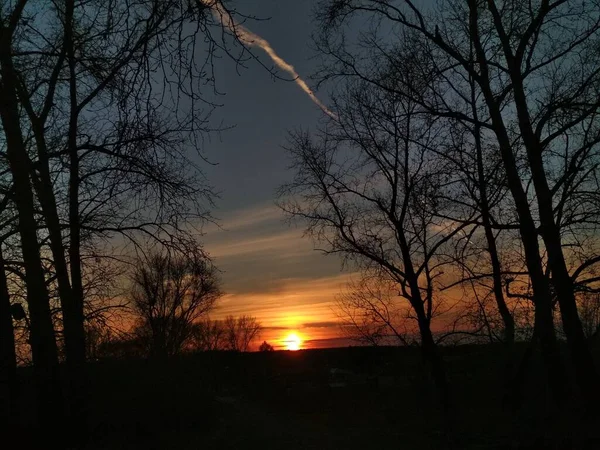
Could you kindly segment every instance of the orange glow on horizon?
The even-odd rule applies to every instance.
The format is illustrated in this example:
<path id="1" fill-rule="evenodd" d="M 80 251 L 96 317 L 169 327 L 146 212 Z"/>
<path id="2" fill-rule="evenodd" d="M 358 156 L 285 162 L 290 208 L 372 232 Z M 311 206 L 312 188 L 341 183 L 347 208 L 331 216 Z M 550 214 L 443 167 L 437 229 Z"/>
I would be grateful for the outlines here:
<path id="1" fill-rule="evenodd" d="M 287 350 L 294 351 L 298 350 L 302 348 L 302 339 L 295 333 L 289 333 L 283 341 L 284 345 Z"/>

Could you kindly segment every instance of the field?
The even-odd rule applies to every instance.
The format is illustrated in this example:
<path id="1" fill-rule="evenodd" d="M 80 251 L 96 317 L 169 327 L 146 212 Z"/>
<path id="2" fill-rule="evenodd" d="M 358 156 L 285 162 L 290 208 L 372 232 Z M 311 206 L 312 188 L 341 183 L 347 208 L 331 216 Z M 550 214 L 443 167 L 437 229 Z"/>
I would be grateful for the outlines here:
<path id="1" fill-rule="evenodd" d="M 524 404 L 517 412 L 504 405 L 502 391 L 504 369 L 500 348 L 485 346 L 463 346 L 445 349 L 454 406 L 450 413 L 444 415 L 438 406 L 431 383 L 421 362 L 419 350 L 411 348 L 369 348 L 365 347 L 261 353 L 211 353 L 188 355 L 162 364 L 149 361 L 101 361 L 90 364 L 91 401 L 89 419 L 91 430 L 89 449 L 232 449 L 249 448 L 272 449 L 434 449 L 452 447 L 461 449 L 582 448 L 600 448 L 600 428 L 593 417 L 556 411 L 547 403 L 535 359 L 524 387 Z"/>

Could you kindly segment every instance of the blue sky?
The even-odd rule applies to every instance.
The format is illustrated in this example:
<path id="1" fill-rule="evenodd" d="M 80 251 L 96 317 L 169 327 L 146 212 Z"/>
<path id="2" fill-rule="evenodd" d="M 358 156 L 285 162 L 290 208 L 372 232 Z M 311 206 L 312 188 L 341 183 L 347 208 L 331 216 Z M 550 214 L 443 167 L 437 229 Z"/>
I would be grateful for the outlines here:
<path id="1" fill-rule="evenodd" d="M 312 241 L 302 237 L 302 227 L 291 227 L 284 222 L 284 216 L 274 204 L 276 188 L 291 178 L 292 172 L 288 170 L 289 160 L 283 146 L 289 130 L 314 128 L 325 115 L 297 84 L 274 78 L 256 62 L 249 62 L 248 67 L 237 72 L 234 62 L 224 59 L 216 66 L 216 75 L 224 106 L 217 111 L 212 119 L 236 126 L 207 142 L 206 155 L 218 165 L 206 168 L 206 174 L 220 195 L 214 215 L 219 218 L 223 229 L 207 226 L 204 244 L 223 273 L 223 287 L 226 294 L 213 316 L 218 317 L 228 314 L 249 314 L 257 316 L 267 328 L 262 338 L 275 342 L 284 338 L 286 332 L 297 332 L 305 339 L 326 339 L 339 334 L 332 302 L 346 284 L 349 275 L 341 272 L 339 259 L 333 256 L 325 256 L 314 250 Z M 270 20 L 246 22 L 245 27 L 269 42 L 278 55 L 296 69 L 297 73 L 311 84 L 309 78 L 318 63 L 310 46 L 313 23 L 311 17 L 312 1 L 263 0 L 253 2 L 238 2 L 240 11 Z M 255 47 L 255 52 L 268 67 L 273 65 L 266 53 Z M 327 100 L 325 92 L 316 92 L 317 96 L 326 104 Z"/>
<path id="2" fill-rule="evenodd" d="M 224 104 L 214 115 L 215 123 L 221 120 L 236 127 L 221 134 L 221 140 L 213 139 L 206 149 L 211 160 L 219 162 L 218 166 L 207 171 L 210 179 L 222 194 L 219 206 L 225 211 L 272 201 L 274 192 L 277 186 L 288 179 L 290 175 L 286 168 L 288 164 L 286 153 L 281 147 L 289 129 L 313 127 L 324 114 L 295 83 L 276 79 L 256 62 L 248 62 L 248 68 L 237 71 L 234 62 L 223 58 L 216 67 L 216 76 L 219 89 L 226 94 L 221 97 Z M 247 28 L 269 41 L 281 57 L 294 66 L 299 74 L 306 78 L 314 71 L 316 62 L 312 51 L 309 47 L 312 30 L 311 1 L 297 2 L 289 0 L 263 0 L 254 2 L 240 2 L 240 9 L 247 8 L 249 13 L 271 19 L 262 21 L 251 21 L 246 24 Z M 273 63 L 266 54 L 259 49 L 252 49 L 268 67 Z M 287 77 L 286 73 L 279 71 L 279 75 Z M 326 93 L 317 93 L 323 98 Z"/>

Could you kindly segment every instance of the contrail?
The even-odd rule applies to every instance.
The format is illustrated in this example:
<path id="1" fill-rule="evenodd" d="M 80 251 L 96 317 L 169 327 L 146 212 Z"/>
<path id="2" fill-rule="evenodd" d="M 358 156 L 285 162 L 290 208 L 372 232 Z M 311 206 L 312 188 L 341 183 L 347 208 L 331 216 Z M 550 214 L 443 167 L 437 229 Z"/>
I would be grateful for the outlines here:
<path id="1" fill-rule="evenodd" d="M 278 55 L 268 41 L 254 33 L 245 27 L 235 22 L 231 14 L 224 10 L 219 1 L 201 0 L 204 4 L 212 9 L 214 15 L 218 17 L 221 23 L 237 36 L 237 38 L 248 46 L 261 48 L 267 54 L 278 68 L 288 73 L 292 77 L 294 81 L 309 97 L 320 109 L 332 118 L 336 118 L 335 114 L 328 109 L 316 96 L 305 81 L 299 76 L 294 67 Z"/>

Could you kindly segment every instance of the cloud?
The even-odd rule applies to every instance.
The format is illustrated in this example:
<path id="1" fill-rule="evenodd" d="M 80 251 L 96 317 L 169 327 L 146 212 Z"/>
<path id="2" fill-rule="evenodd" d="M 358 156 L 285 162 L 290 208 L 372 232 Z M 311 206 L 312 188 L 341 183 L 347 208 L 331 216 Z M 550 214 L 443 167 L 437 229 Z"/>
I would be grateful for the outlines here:
<path id="1" fill-rule="evenodd" d="M 268 331 L 285 331 L 289 329 L 287 327 L 279 326 L 269 326 L 267 327 L 263 327 L 263 330 Z"/>
<path id="2" fill-rule="evenodd" d="M 235 257 L 237 259 L 245 255 L 263 253 L 275 253 L 288 255 L 298 253 L 310 253 L 313 249 L 310 240 L 302 239 L 302 231 L 295 229 L 291 229 L 283 224 L 284 217 L 282 211 L 273 204 L 259 204 L 254 206 L 226 212 L 220 218 L 220 226 L 213 226 L 205 230 L 206 234 L 204 238 L 207 249 L 213 257 L 220 259 Z"/>
<path id="3" fill-rule="evenodd" d="M 206 249 L 214 257 L 217 267 L 222 270 L 223 289 L 226 294 L 220 299 L 211 315 L 212 319 L 221 319 L 229 315 L 249 315 L 257 317 L 265 329 L 260 339 L 275 344 L 291 332 L 296 332 L 304 339 L 328 339 L 340 333 L 334 324 L 338 318 L 334 310 L 335 302 L 347 283 L 352 274 L 340 272 L 340 260 L 336 257 L 326 257 L 315 251 L 310 239 L 303 238 L 300 230 L 288 228 L 281 223 L 278 209 L 271 205 L 264 204 L 225 213 L 222 219 L 222 229 L 216 229 L 204 236 Z"/>
<path id="4" fill-rule="evenodd" d="M 229 239 L 225 235 L 225 242 L 216 243 L 210 247 L 210 254 L 216 258 L 222 258 L 227 257 L 269 252 L 275 252 L 281 254 L 291 255 L 300 249 L 298 247 L 305 247 L 302 243 L 299 232 L 291 230 L 278 233 L 273 235 L 247 238 L 243 239 Z"/>
<path id="5" fill-rule="evenodd" d="M 214 259 L 216 266 L 223 271 L 221 275 L 225 291 L 231 294 L 251 294 L 280 293 L 287 279 L 315 279 L 340 274 L 340 261 L 336 256 L 326 257 L 320 252 L 314 250 L 313 241 L 304 237 L 301 230 L 288 227 L 282 223 L 279 209 L 271 204 L 259 204 L 254 206 L 224 213 L 221 219 L 222 228 L 212 228 L 203 238 L 205 249 Z"/>
<path id="6" fill-rule="evenodd" d="M 333 328 L 331 327 L 339 328 L 341 325 L 339 321 L 321 321 L 319 322 L 310 322 L 302 324 L 302 328 Z"/>
<path id="7" fill-rule="evenodd" d="M 321 110 L 334 119 L 335 116 L 316 96 L 312 90 L 308 85 L 300 76 L 292 65 L 279 56 L 268 41 L 248 29 L 234 20 L 233 16 L 224 9 L 219 1 L 215 1 L 203 0 L 204 3 L 212 9 L 213 13 L 220 21 L 222 25 L 226 27 L 234 33 L 241 42 L 248 46 L 262 49 L 271 59 L 277 67 L 290 75 L 294 81 L 309 97 Z"/>
<path id="8" fill-rule="evenodd" d="M 237 209 L 233 211 L 224 212 L 222 216 L 219 216 L 220 226 L 211 225 L 205 230 L 209 232 L 225 231 L 232 232 L 253 228 L 268 222 L 274 222 L 279 223 L 284 221 L 284 214 L 280 208 L 269 202 L 270 203 L 254 205 L 249 207 Z"/>
<path id="9" fill-rule="evenodd" d="M 284 327 L 288 329 L 313 328 L 332 328 L 338 317 L 334 311 L 335 301 L 353 275 L 344 273 L 318 279 L 289 279 L 277 280 L 278 290 L 267 290 L 248 293 L 240 292 L 225 295 L 219 302 L 213 314 L 214 318 L 221 318 L 231 314 L 235 315 L 250 314 L 258 317 L 266 327 Z"/>

